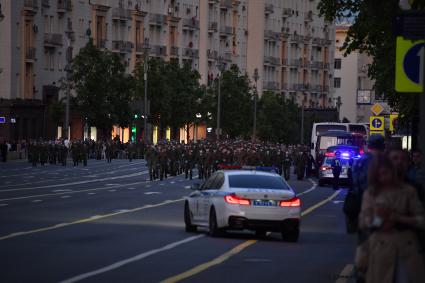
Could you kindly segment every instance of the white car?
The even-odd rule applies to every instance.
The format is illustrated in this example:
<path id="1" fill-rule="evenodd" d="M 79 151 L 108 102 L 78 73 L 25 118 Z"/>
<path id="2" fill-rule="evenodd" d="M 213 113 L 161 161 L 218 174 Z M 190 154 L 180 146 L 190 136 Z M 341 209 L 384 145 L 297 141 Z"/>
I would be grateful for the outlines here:
<path id="1" fill-rule="evenodd" d="M 215 172 L 203 185 L 196 184 L 192 186 L 193 192 L 185 199 L 184 216 L 186 231 L 193 232 L 200 226 L 208 227 L 210 236 L 217 236 L 226 230 L 254 230 L 257 236 L 265 236 L 268 231 L 275 232 L 281 232 L 284 240 L 294 242 L 298 240 L 301 211 L 301 202 L 292 189 L 280 175 L 261 171 L 251 170 L 223 170 Z"/>

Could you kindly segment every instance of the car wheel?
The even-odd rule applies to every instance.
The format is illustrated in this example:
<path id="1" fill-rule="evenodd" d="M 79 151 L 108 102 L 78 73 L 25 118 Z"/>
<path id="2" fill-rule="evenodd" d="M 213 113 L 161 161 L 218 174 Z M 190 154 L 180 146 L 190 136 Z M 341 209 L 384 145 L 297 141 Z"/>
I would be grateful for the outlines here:
<path id="1" fill-rule="evenodd" d="M 293 229 L 283 229 L 282 234 L 282 238 L 284 241 L 291 242 L 297 242 L 299 237 L 299 228 L 295 228 Z"/>
<path id="2" fill-rule="evenodd" d="M 185 228 L 186 232 L 196 232 L 197 230 L 197 226 L 192 224 L 191 218 L 191 214 L 188 203 L 187 202 L 185 203 L 184 214 Z"/>
<path id="3" fill-rule="evenodd" d="M 218 228 L 217 221 L 216 213 L 214 208 L 215 207 L 211 208 L 209 219 L 209 235 L 213 237 L 217 237 L 221 235 L 222 231 Z"/>
<path id="4" fill-rule="evenodd" d="M 255 232 L 255 236 L 258 238 L 265 238 L 267 234 L 267 231 L 263 230 L 256 230 Z"/>

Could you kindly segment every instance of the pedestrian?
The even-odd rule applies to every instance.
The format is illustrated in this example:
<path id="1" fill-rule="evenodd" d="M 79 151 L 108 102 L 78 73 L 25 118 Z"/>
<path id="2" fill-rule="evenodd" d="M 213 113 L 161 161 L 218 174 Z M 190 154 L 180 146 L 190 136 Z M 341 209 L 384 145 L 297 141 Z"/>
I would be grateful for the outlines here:
<path id="1" fill-rule="evenodd" d="M 6 141 L 2 141 L 4 142 L 0 144 L 0 148 L 1 158 L 2 162 L 6 162 L 7 160 L 8 147 Z"/>
<path id="2" fill-rule="evenodd" d="M 423 206 L 420 202 L 415 189 L 398 178 L 397 171 L 387 156 L 380 155 L 373 159 L 369 169 L 368 182 L 368 189 L 364 192 L 359 219 L 359 228 L 363 236 L 360 240 L 356 253 L 355 265 L 360 278 L 364 275 L 365 282 L 373 283 L 411 282 L 415 283 L 425 282 L 424 260 L 422 255 L 416 231 L 418 229 L 425 230 L 425 215 Z"/>
<path id="3" fill-rule="evenodd" d="M 335 190 L 339 190 L 340 176 L 342 169 L 342 162 L 340 158 L 341 154 L 338 150 L 335 154 L 335 158 L 332 160 L 331 165 L 333 176 L 333 189 Z"/>

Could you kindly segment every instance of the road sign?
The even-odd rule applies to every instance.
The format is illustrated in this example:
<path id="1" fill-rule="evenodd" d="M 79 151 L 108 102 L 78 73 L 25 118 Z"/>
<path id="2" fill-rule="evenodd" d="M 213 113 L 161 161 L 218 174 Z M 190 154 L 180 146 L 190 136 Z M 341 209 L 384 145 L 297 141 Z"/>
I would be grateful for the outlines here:
<path id="1" fill-rule="evenodd" d="M 397 129 L 398 123 L 398 114 L 391 114 L 390 117 L 390 122 L 389 129 L 392 133 L 393 132 Z"/>
<path id="2" fill-rule="evenodd" d="M 370 135 L 374 135 L 378 134 L 384 136 L 385 138 L 385 131 L 370 131 Z"/>
<path id="3" fill-rule="evenodd" d="M 372 113 L 377 116 L 381 114 L 384 110 L 384 107 L 379 103 L 375 103 L 371 108 Z"/>
<path id="4" fill-rule="evenodd" d="M 397 37 L 396 64 L 396 77 L 395 88 L 397 92 L 413 92 L 417 93 L 423 91 L 423 79 L 424 75 L 423 73 L 425 61 L 425 40 L 416 41 L 406 40 L 402 37 Z"/>
<path id="5" fill-rule="evenodd" d="M 0 117 L 0 124 L 6 123 L 6 118 L 4 117 Z"/>
<path id="6" fill-rule="evenodd" d="M 370 119 L 370 131 L 384 131 L 384 117 L 382 116 L 371 116 Z"/>

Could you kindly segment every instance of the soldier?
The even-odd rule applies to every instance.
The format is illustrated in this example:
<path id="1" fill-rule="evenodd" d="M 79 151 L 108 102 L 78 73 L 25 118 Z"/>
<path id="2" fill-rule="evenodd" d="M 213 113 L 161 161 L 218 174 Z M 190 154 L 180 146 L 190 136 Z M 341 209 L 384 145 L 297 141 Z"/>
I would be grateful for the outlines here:
<path id="1" fill-rule="evenodd" d="M 35 167 L 36 167 L 38 162 L 39 162 L 40 156 L 41 147 L 40 147 L 39 143 L 35 142 L 34 142 L 31 148 L 31 156 L 32 166 Z"/>
<path id="2" fill-rule="evenodd" d="M 203 149 L 202 148 L 199 152 L 197 159 L 198 171 L 198 178 L 200 179 L 204 179 L 204 170 L 205 158 L 206 160 L 205 155 L 203 151 Z"/>
<path id="3" fill-rule="evenodd" d="M 287 182 L 290 178 L 290 170 L 292 162 L 292 159 L 289 152 L 285 152 L 283 162 L 283 169 L 285 180 L 287 180 Z"/>
<path id="4" fill-rule="evenodd" d="M 335 155 L 335 157 L 332 161 L 331 165 L 333 176 L 333 188 L 334 190 L 338 190 L 339 186 L 339 179 L 342 169 L 342 165 L 340 157 L 340 153 L 338 150 Z"/>
<path id="5" fill-rule="evenodd" d="M 185 167 L 185 178 L 188 179 L 192 180 L 193 170 L 195 162 L 195 157 L 192 150 L 190 148 L 185 155 L 184 159 Z"/>
<path id="6" fill-rule="evenodd" d="M 134 146 L 133 142 L 129 141 L 128 144 L 127 149 L 129 162 L 132 162 L 133 159 L 135 154 L 135 144 Z"/>
<path id="7" fill-rule="evenodd" d="M 160 180 L 162 181 L 164 178 L 167 179 L 167 177 L 169 161 L 166 149 L 165 148 L 161 148 L 163 149 L 160 149 L 159 157 L 158 162 L 159 160 L 160 174 Z"/>
<path id="8" fill-rule="evenodd" d="M 71 145 L 71 153 L 74 167 L 79 165 L 79 155 L 78 142 L 75 140 L 74 140 Z"/>
<path id="9" fill-rule="evenodd" d="M 67 161 L 68 151 L 67 147 L 63 144 L 61 144 L 59 149 L 60 155 L 62 166 L 66 166 Z"/>
<path id="10" fill-rule="evenodd" d="M 79 154 L 80 152 L 80 158 L 82 161 L 84 166 L 87 166 L 87 161 L 89 152 L 89 148 L 87 142 L 84 142 L 80 144 L 80 149 Z"/>
<path id="11" fill-rule="evenodd" d="M 48 145 L 45 143 L 41 143 L 40 160 L 41 165 L 44 166 L 46 162 L 47 164 L 48 158 Z"/>
<path id="12" fill-rule="evenodd" d="M 114 144 L 110 141 L 109 140 L 106 144 L 106 149 L 105 153 L 106 157 L 108 163 L 111 163 L 114 153 Z"/>

